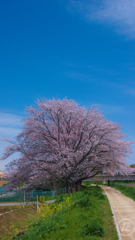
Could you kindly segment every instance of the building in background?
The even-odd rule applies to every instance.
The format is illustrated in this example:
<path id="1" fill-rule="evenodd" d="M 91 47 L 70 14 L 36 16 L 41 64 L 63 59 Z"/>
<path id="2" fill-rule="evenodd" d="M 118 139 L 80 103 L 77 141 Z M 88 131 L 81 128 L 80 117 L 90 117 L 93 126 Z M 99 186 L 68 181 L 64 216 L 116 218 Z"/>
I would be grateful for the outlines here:
<path id="1" fill-rule="evenodd" d="M 4 172 L 2 171 L 0 171 L 0 180 L 5 180 L 6 176 Z"/>

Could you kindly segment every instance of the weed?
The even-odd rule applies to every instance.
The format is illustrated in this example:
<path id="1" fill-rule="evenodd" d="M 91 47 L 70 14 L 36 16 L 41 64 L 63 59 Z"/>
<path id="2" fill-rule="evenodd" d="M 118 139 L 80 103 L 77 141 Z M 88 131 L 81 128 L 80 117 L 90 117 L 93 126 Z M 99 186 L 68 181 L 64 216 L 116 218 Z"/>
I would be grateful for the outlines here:
<path id="1" fill-rule="evenodd" d="M 115 184 L 115 188 L 118 190 L 119 190 L 125 195 L 131 198 L 135 201 L 135 188 L 133 187 L 126 186 Z"/>
<path id="2" fill-rule="evenodd" d="M 88 198 L 87 199 L 83 198 L 82 199 L 76 200 L 77 201 L 73 204 L 73 208 L 74 206 L 78 207 L 76 206 L 85 207 L 93 205 L 92 204 L 92 200 Z"/>
<path id="3" fill-rule="evenodd" d="M 105 235 L 105 230 L 103 226 L 99 224 L 100 223 L 96 220 L 95 220 L 91 223 L 86 223 L 83 227 L 81 234 L 84 236 L 93 236 L 104 237 Z"/>

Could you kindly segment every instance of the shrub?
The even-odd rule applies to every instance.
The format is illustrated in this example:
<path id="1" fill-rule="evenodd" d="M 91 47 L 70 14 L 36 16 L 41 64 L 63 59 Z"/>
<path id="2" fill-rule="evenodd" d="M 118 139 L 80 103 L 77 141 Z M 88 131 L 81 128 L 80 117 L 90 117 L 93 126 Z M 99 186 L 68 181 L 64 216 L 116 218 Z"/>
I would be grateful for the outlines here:
<path id="1" fill-rule="evenodd" d="M 93 205 L 92 204 L 92 203 L 91 199 L 87 198 L 88 199 L 83 198 L 82 199 L 76 200 L 74 204 L 73 205 L 73 206 L 77 206 L 77 205 L 81 207 L 85 207 Z"/>
<path id="2" fill-rule="evenodd" d="M 62 194 L 55 202 L 57 204 L 58 202 L 58 204 L 64 201 Z"/>
<path id="3" fill-rule="evenodd" d="M 81 233 L 83 236 L 91 236 L 104 237 L 105 235 L 105 231 L 104 227 L 100 225 L 100 223 L 96 220 L 95 219 L 92 223 L 88 223 L 84 225 Z"/>
<path id="4" fill-rule="evenodd" d="M 101 193 L 95 190 L 94 192 L 93 190 L 93 195 L 97 197 L 99 199 L 105 199 L 105 196 Z"/>
<path id="5" fill-rule="evenodd" d="M 83 195 L 89 195 L 91 193 L 87 190 L 86 189 L 83 193 L 85 194 Z"/>

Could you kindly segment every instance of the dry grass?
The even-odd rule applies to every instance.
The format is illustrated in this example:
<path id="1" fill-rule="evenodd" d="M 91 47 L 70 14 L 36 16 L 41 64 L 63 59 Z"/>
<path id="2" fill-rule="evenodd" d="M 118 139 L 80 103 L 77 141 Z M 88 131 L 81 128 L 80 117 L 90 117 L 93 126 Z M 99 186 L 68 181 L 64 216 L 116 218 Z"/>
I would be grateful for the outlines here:
<path id="1" fill-rule="evenodd" d="M 0 206 L 0 214 L 7 213 L 5 212 L 10 212 L 12 210 L 16 210 L 20 208 L 20 206 Z"/>
<path id="2" fill-rule="evenodd" d="M 4 215 L 0 216 L 0 239 L 2 240 L 6 239 L 10 239 L 17 234 L 22 231 L 26 231 L 31 223 L 32 222 L 38 219 L 39 217 L 36 211 L 36 206 L 32 205 L 28 205 L 24 208 L 20 208 L 20 206 L 4 207 L 0 207 L 0 212 L 2 213 L 14 210 L 14 211 Z M 18 210 L 15 210 L 16 209 Z"/>

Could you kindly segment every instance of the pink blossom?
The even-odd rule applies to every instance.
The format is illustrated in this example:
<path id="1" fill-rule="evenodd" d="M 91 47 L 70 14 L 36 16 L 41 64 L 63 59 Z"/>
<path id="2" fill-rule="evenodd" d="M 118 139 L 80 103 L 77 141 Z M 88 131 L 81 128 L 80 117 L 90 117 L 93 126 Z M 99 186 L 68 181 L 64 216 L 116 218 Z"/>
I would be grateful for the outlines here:
<path id="1" fill-rule="evenodd" d="M 119 124 L 109 121 L 96 109 L 92 106 L 88 110 L 83 107 L 79 107 L 76 101 L 65 99 L 61 100 L 57 99 L 38 101 L 36 107 L 32 107 L 26 108 L 27 117 L 23 120 L 23 130 L 16 138 L 16 142 L 9 145 L 6 150 L 2 158 L 3 160 L 15 152 L 21 153 L 21 157 L 17 160 L 13 161 L 7 166 L 7 170 L 9 173 L 9 179 L 15 186 L 19 183 L 24 183 L 28 186 L 32 185 L 35 186 L 47 181 L 53 181 L 54 175 L 56 181 L 62 182 L 66 186 L 72 186 L 85 179 L 93 176 L 104 171 L 104 169 L 112 174 L 117 170 L 124 172 L 127 167 L 125 159 L 131 151 L 130 146 L 131 142 L 122 140 L 125 135 L 121 132 L 121 128 Z"/>

